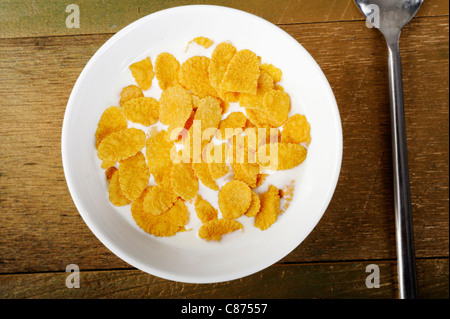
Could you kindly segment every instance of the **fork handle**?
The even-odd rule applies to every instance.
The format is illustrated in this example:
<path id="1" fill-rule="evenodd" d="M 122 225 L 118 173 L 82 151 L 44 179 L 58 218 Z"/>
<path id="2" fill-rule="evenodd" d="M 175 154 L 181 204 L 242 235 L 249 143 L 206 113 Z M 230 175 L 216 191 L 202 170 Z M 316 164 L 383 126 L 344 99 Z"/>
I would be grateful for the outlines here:
<path id="1" fill-rule="evenodd" d="M 402 299 L 408 299 L 417 298 L 417 289 L 414 246 L 412 220 L 410 194 L 407 150 L 404 111 L 404 107 L 402 77 L 402 71 L 399 47 L 399 39 L 397 38 L 393 41 L 388 41 L 389 58 L 389 62 L 388 66 L 389 70 L 390 96 L 391 108 L 391 123 L 394 191 L 395 217 L 397 254 L 399 289 L 399 297 Z"/>

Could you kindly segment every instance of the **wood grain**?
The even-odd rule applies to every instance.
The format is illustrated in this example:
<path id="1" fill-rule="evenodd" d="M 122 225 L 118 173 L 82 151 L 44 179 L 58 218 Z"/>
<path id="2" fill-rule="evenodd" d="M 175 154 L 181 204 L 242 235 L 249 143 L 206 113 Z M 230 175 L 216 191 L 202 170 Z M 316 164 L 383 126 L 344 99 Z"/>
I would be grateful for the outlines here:
<path id="1" fill-rule="evenodd" d="M 2 273 L 61 271 L 70 263 L 75 263 L 84 269 L 98 269 L 125 268 L 130 267 L 111 253 L 94 237 L 82 220 L 73 204 L 67 189 L 61 164 L 60 141 L 61 126 L 66 103 L 76 78 L 92 54 L 108 39 L 110 35 L 6 39 L 0 40 L 0 107 L 2 150 L 0 157 L 0 221 L 2 232 L 0 239 L 0 260 Z M 385 45 L 378 33 L 357 22 L 339 22 L 323 24 L 288 25 L 283 28 L 301 42 L 318 62 L 328 78 L 336 96 L 342 119 L 344 138 L 344 156 L 341 174 L 335 195 L 325 215 L 311 235 L 281 262 L 296 262 L 395 259 L 395 243 L 392 193 L 390 139 Z M 448 76 L 448 17 L 415 19 L 405 31 L 402 39 L 408 144 L 409 149 L 416 252 L 418 257 L 448 257 L 449 248 L 448 189 L 448 127 L 449 123 Z"/>
<path id="2" fill-rule="evenodd" d="M 118 0 L 79 0 L 75 2 L 80 8 L 80 28 L 67 28 L 65 22 L 68 15 L 65 11 L 66 7 L 70 2 L 59 0 L 55 1 L 39 0 L 28 1 L 2 0 L 0 4 L 0 38 L 53 36 L 89 34 L 115 33 L 130 23 L 144 16 L 160 10 L 182 5 L 201 4 L 219 5 L 239 9 L 257 15 L 277 24 L 309 23 L 357 20 L 364 20 L 352 0 L 203 0 L 130 0 L 126 1 Z M 421 17 L 445 15 L 449 15 L 449 4 L 447 0 L 436 0 L 432 1 L 425 1 L 417 16 Z"/>
<path id="3" fill-rule="evenodd" d="M 0 275 L 0 298 L 39 298 L 43 299 L 64 298 L 117 298 L 124 299 L 145 298 L 160 299 L 164 298 L 187 299 L 207 298 L 212 299 L 260 299 L 337 298 L 380 299 L 395 298 L 397 294 L 396 269 L 395 263 L 388 261 L 380 261 L 376 263 L 380 272 L 380 287 L 368 289 L 366 285 L 366 278 L 369 274 L 365 269 L 371 262 L 332 263 L 296 265 L 276 265 L 256 274 L 237 280 L 213 284 L 191 284 L 168 281 L 135 270 L 85 271 L 80 267 L 80 287 L 68 289 L 65 284 L 68 272 L 7 275 Z M 418 278 L 420 298 L 449 298 L 448 283 L 448 259 L 438 260 L 417 260 L 419 274 L 428 274 Z"/>
<path id="4" fill-rule="evenodd" d="M 69 30 L 65 25 L 67 1 L 25 1 L 2 0 L 0 6 L 0 138 L 0 298 L 395 298 L 397 293 L 390 140 L 390 124 L 385 43 L 379 33 L 366 27 L 352 0 L 194 0 L 128 0 L 77 0 L 81 13 L 81 28 Z M 88 229 L 74 206 L 67 188 L 61 164 L 60 140 L 62 121 L 68 97 L 81 70 L 98 48 L 113 34 L 128 24 L 148 14 L 167 8 L 186 4 L 210 4 L 227 6 L 253 13 L 279 25 L 298 40 L 316 59 L 330 82 L 338 102 L 344 134 L 344 156 L 338 187 L 327 211 L 315 229 L 301 245 L 277 264 L 251 276 L 239 280 L 209 285 L 191 285 L 163 280 L 134 269 L 107 250 Z M 419 292 L 421 298 L 449 298 L 449 148 L 449 3 L 445 0 L 427 1 L 402 35 L 401 50 L 403 61 L 406 117 Z M 81 289 L 67 289 L 65 267 L 73 262 L 81 268 Z M 367 290 L 365 267 L 372 262 L 380 266 L 381 288 Z"/>

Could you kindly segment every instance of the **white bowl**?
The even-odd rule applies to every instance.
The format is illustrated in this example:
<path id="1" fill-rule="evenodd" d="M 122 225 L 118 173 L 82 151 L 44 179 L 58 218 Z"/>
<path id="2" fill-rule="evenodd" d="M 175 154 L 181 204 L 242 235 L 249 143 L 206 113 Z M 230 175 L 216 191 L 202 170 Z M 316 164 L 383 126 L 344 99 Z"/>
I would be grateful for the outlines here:
<path id="1" fill-rule="evenodd" d="M 94 55 L 80 74 L 69 99 L 64 119 L 62 133 L 62 158 L 67 184 L 75 204 L 86 224 L 104 245 L 119 257 L 131 265 L 153 275 L 171 280 L 194 283 L 208 283 L 232 280 L 255 273 L 275 263 L 288 254 L 302 242 L 314 228 L 324 213 L 333 195 L 339 175 L 342 157 L 342 133 L 339 113 L 333 93 L 322 71 L 305 49 L 291 36 L 276 26 L 256 16 L 238 10 L 217 6 L 195 5 L 168 9 L 144 17 L 126 27 L 109 39 Z M 142 231 L 132 219 L 129 205 L 118 209 L 109 202 L 106 182 L 95 147 L 95 131 L 101 115 L 107 107 L 118 104 L 120 91 L 123 87 L 135 83 L 127 66 L 149 55 L 153 62 L 159 52 L 166 51 L 174 53 L 182 61 L 190 56 L 199 54 L 209 56 L 215 45 L 207 50 L 193 43 L 185 53 L 187 43 L 196 36 L 206 36 L 218 43 L 229 40 L 239 49 L 250 49 L 263 58 L 262 62 L 272 63 L 283 71 L 282 85 L 291 96 L 292 106 L 291 115 L 297 113 L 305 114 L 312 127 L 311 132 L 312 139 L 305 162 L 296 169 L 281 172 L 282 179 L 269 181 L 263 186 L 273 182 L 275 186 L 282 187 L 280 180 L 295 179 L 296 183 L 294 197 L 289 207 L 268 230 L 262 231 L 253 226 L 250 218 L 242 217 L 245 229 L 225 236 L 221 242 L 208 242 L 199 238 L 196 230 L 184 232 L 168 238 L 157 238 Z M 159 98 L 158 84 L 144 94 Z M 195 219 L 195 213 L 191 214 L 191 219 Z"/>

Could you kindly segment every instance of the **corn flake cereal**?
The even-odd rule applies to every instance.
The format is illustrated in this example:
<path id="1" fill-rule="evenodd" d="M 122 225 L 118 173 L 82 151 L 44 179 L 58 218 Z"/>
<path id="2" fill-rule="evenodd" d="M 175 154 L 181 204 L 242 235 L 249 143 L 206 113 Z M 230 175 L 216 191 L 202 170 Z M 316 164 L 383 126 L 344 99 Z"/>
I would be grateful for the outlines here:
<path id="1" fill-rule="evenodd" d="M 163 213 L 170 209 L 173 206 L 177 199 L 177 197 L 171 190 L 164 187 L 157 185 L 159 186 L 149 186 L 144 198 L 143 203 L 143 207 L 144 211 L 153 215 L 158 215 Z"/>
<path id="2" fill-rule="evenodd" d="M 270 184 L 268 191 L 260 195 L 260 206 L 261 204 L 260 210 L 255 217 L 254 225 L 262 230 L 266 230 L 277 220 L 280 210 L 280 201 L 279 190 L 274 186 Z"/>
<path id="3" fill-rule="evenodd" d="M 260 66 L 262 70 L 264 70 L 270 74 L 273 79 L 275 83 L 278 82 L 280 82 L 282 77 L 282 71 L 278 68 L 271 64 L 270 64 L 265 63 Z"/>
<path id="4" fill-rule="evenodd" d="M 153 70 L 153 66 L 151 61 L 149 57 L 148 57 L 143 60 L 132 64 L 129 67 L 134 78 L 139 87 L 143 90 L 148 90 L 150 87 L 155 74 Z"/>
<path id="5" fill-rule="evenodd" d="M 229 182 L 222 187 L 219 192 L 219 196 L 218 200 L 219 204 L 219 208 L 222 213 L 222 216 L 226 219 L 234 219 L 238 218 L 247 211 L 250 206 L 251 202 L 251 191 L 247 184 L 241 181 L 235 180 Z"/>
<path id="6" fill-rule="evenodd" d="M 161 89 L 165 90 L 169 87 L 178 84 L 178 75 L 180 67 L 180 64 L 176 58 L 170 53 L 165 52 L 158 55 L 155 62 L 155 72 L 158 83 Z"/>
<path id="7" fill-rule="evenodd" d="M 262 70 L 258 79 L 258 85 L 256 95 L 251 94 L 247 93 L 242 93 L 239 100 L 240 106 L 250 108 L 262 110 L 263 108 L 263 99 L 266 93 L 267 93 L 274 89 L 274 81 L 272 77 L 268 72 Z"/>
<path id="8" fill-rule="evenodd" d="M 193 132 L 193 134 L 200 134 L 196 136 L 201 137 L 205 142 L 210 140 L 207 138 L 212 138 L 216 132 L 216 130 L 219 126 L 221 120 L 222 114 L 222 108 L 218 99 L 211 97 L 205 97 L 200 100 L 194 117 L 194 121 L 200 121 L 196 123 L 201 125 L 201 127 L 197 126 L 193 126 L 195 131 L 197 128 L 197 132 Z M 210 136 L 203 138 L 203 134 L 204 134 L 207 129 L 211 133 Z"/>
<path id="9" fill-rule="evenodd" d="M 211 86 L 209 78 L 209 69 L 210 59 L 207 57 L 195 56 L 190 58 L 183 63 L 180 68 L 179 75 L 179 83 L 184 87 L 189 90 L 194 94 L 201 98 L 208 96 L 217 96 L 217 91 Z"/>
<path id="10" fill-rule="evenodd" d="M 184 200 L 189 200 L 195 197 L 197 193 L 199 188 L 199 184 L 198 179 L 195 175 L 191 166 L 189 163 L 181 163 L 173 164 L 171 172 L 171 184 L 174 192 Z"/>
<path id="11" fill-rule="evenodd" d="M 211 174 L 208 165 L 205 161 L 201 161 L 197 163 L 192 163 L 192 166 L 195 174 L 198 178 L 202 184 L 211 189 L 217 191 L 220 189 L 215 181 L 211 176 Z"/>
<path id="12" fill-rule="evenodd" d="M 170 137 L 172 133 L 177 134 L 180 132 L 178 130 L 174 131 L 176 129 L 182 129 L 192 113 L 193 107 L 192 99 L 191 95 L 187 90 L 180 86 L 176 85 L 168 88 L 168 89 L 162 92 L 160 100 L 160 121 L 164 124 L 169 126 L 168 132 Z"/>
<path id="13" fill-rule="evenodd" d="M 239 180 L 247 184 L 250 188 L 254 188 L 256 187 L 257 179 L 260 169 L 258 164 L 256 163 L 233 163 L 232 166 L 234 174 L 234 179 Z"/>
<path id="14" fill-rule="evenodd" d="M 128 128 L 112 133 L 102 140 L 98 148 L 98 157 L 103 160 L 114 161 L 120 161 L 135 155 L 138 152 L 145 146 L 145 141 L 146 137 L 145 133 L 141 130 L 133 128 Z"/>
<path id="15" fill-rule="evenodd" d="M 221 121 L 218 128 L 220 130 L 216 133 L 216 137 L 223 140 L 227 139 L 237 134 L 242 133 L 247 121 L 247 117 L 243 113 L 239 112 L 234 112 L 230 114 L 229 113 L 228 117 Z"/>
<path id="16" fill-rule="evenodd" d="M 104 111 L 99 121 L 95 135 L 96 142 L 97 149 L 103 139 L 110 134 L 114 132 L 122 130 L 127 128 L 127 122 L 125 118 L 122 113 L 121 109 L 118 107 L 112 106 L 114 107 L 110 107 Z"/>
<path id="17" fill-rule="evenodd" d="M 147 192 L 144 192 L 139 199 L 134 202 L 131 209 L 132 215 L 138 226 L 148 233 L 160 237 L 166 237 L 175 235 L 177 232 L 186 230 L 184 227 L 189 220 L 189 212 L 186 206 L 182 200 L 178 199 L 172 207 L 167 211 L 161 214 L 157 215 L 150 214 L 144 211 L 143 206 L 143 201 Z"/>
<path id="18" fill-rule="evenodd" d="M 303 162 L 306 158 L 307 154 L 307 150 L 303 146 L 299 144 L 285 143 L 269 143 L 262 146 L 258 149 L 258 163 L 262 168 L 276 171 L 279 170 L 285 170 L 293 168 L 297 166 Z"/>
<path id="19" fill-rule="evenodd" d="M 311 127 L 304 115 L 296 114 L 287 120 L 287 121 L 283 126 L 282 142 L 289 143 L 298 143 L 296 144 L 305 143 L 308 145 L 311 141 L 310 131 Z"/>
<path id="20" fill-rule="evenodd" d="M 155 99 L 151 97 L 137 97 L 139 98 L 134 98 L 128 101 L 122 106 L 122 110 L 124 115 L 126 119 L 132 122 L 141 124 L 145 126 L 149 126 L 154 124 L 158 121 L 159 117 L 159 102 Z"/>
<path id="21" fill-rule="evenodd" d="M 268 113 L 270 123 L 273 127 L 277 127 L 281 126 L 285 122 L 286 122 L 288 118 L 288 114 L 290 110 L 290 99 L 289 95 L 285 92 L 280 90 L 272 90 L 264 95 L 263 102 L 263 110 Z"/>
<path id="22" fill-rule="evenodd" d="M 195 38 L 188 43 L 188 45 L 194 42 L 195 43 L 202 46 L 206 49 L 208 49 L 213 43 L 214 42 L 210 39 L 202 36 Z"/>
<path id="23" fill-rule="evenodd" d="M 213 180 L 216 180 L 224 176 L 229 173 L 229 168 L 226 162 L 227 153 L 229 148 L 229 145 L 225 143 L 217 145 L 211 142 L 204 148 L 202 155 L 204 159 L 208 164 L 209 171 Z"/>
<path id="24" fill-rule="evenodd" d="M 119 182 L 124 196 L 131 200 L 137 199 L 148 184 L 150 175 L 148 167 L 146 163 L 145 157 L 142 152 L 138 152 L 137 154 L 120 162 L 119 167 Z"/>
<path id="25" fill-rule="evenodd" d="M 131 213 L 137 225 L 144 231 L 158 237 L 172 236 L 179 232 L 185 232 L 189 217 L 189 209 L 185 202 L 193 204 L 197 217 L 202 223 L 198 231 L 199 237 L 208 241 L 220 241 L 224 235 L 243 228 L 242 224 L 235 220 L 243 215 L 254 219 L 254 226 L 262 230 L 268 229 L 288 207 L 294 195 L 294 181 L 280 189 L 270 185 L 265 193 L 258 194 L 258 187 L 263 185 L 266 177 L 280 170 L 288 170 L 302 163 L 307 155 L 306 147 L 311 142 L 310 125 L 304 115 L 296 114 L 289 118 L 291 103 L 289 94 L 278 84 L 282 79 L 282 71 L 272 64 L 261 64 L 261 58 L 248 49 L 237 50 L 231 42 L 222 42 L 215 47 L 210 58 L 203 56 L 191 56 L 181 64 L 170 52 L 163 52 L 156 56 L 154 67 L 149 57 L 128 66 L 137 85 L 128 85 L 121 90 L 119 105 L 107 108 L 101 116 L 95 134 L 97 153 L 107 181 L 110 202 L 117 207 L 131 204 Z M 162 92 L 159 99 L 145 96 L 143 90 L 150 89 L 155 75 Z M 188 43 L 186 50 L 193 42 L 207 49 L 213 45 L 213 41 L 205 37 L 197 37 Z M 207 187 L 208 198 L 214 199 L 209 192 L 214 191 L 218 198 L 217 205 L 202 198 L 203 185 Z M 132 123 L 146 127 L 142 129 L 132 128 Z M 239 103 L 239 111 L 232 103 Z"/>
<path id="26" fill-rule="evenodd" d="M 218 212 L 209 202 L 204 199 L 203 199 L 201 195 L 197 195 L 195 202 L 195 209 L 198 217 L 201 221 L 202 223 L 206 223 L 212 220 L 214 220 L 218 218 Z"/>
<path id="27" fill-rule="evenodd" d="M 131 202 L 128 198 L 123 195 L 120 185 L 119 180 L 119 174 L 118 170 L 115 170 L 112 174 L 111 178 L 109 182 L 109 199 L 112 204 L 119 207 L 127 205 L 131 203 Z"/>
<path id="28" fill-rule="evenodd" d="M 201 226 L 199 232 L 199 237 L 209 241 L 212 240 L 216 241 L 220 241 L 223 235 L 230 233 L 243 228 L 242 224 L 235 220 L 223 219 L 214 219 L 206 223 Z"/>
<path id="29" fill-rule="evenodd" d="M 227 70 L 220 85 L 221 90 L 228 92 L 232 92 L 247 93 L 256 95 L 259 75 L 260 75 L 259 60 L 255 53 L 249 50 L 246 49 L 238 51 L 231 60 L 227 67 Z"/>
<path id="30" fill-rule="evenodd" d="M 161 130 L 163 131 L 152 130 L 146 142 L 146 154 L 147 162 L 150 172 L 154 177 L 157 182 L 161 182 L 166 174 L 170 171 L 172 164 L 171 155 L 171 151 L 174 144 L 168 139 L 167 135 L 167 131 Z"/>
<path id="31" fill-rule="evenodd" d="M 115 161 L 111 161 L 105 160 L 106 161 L 102 161 L 101 168 L 103 169 L 107 169 L 113 166 L 115 166 L 116 162 Z"/>
<path id="32" fill-rule="evenodd" d="M 112 166 L 110 167 L 105 171 L 105 175 L 107 182 L 111 182 L 110 181 L 113 175 L 118 169 L 116 167 Z"/>
<path id="33" fill-rule="evenodd" d="M 253 125 L 257 127 L 268 128 L 272 128 L 276 127 L 270 117 L 268 113 L 263 110 L 250 108 L 246 108 L 246 114 L 249 120 Z"/>
<path id="34" fill-rule="evenodd" d="M 249 208 L 245 213 L 246 216 L 248 217 L 252 217 L 256 216 L 259 212 L 261 206 L 259 197 L 253 190 L 251 193 L 251 199 L 252 197 L 251 203 Z"/>
<path id="35" fill-rule="evenodd" d="M 223 78 L 227 70 L 228 65 L 231 60 L 237 52 L 236 48 L 230 43 L 226 42 L 221 42 L 223 43 L 218 44 L 212 53 L 210 62 L 209 67 L 209 76 L 210 82 L 212 87 L 219 91 Z"/>
<path id="36" fill-rule="evenodd" d="M 121 106 L 125 103 L 131 99 L 140 97 L 144 97 L 144 95 L 142 91 L 138 86 L 134 85 L 130 85 L 126 87 L 121 91 L 121 98 L 119 104 Z"/>

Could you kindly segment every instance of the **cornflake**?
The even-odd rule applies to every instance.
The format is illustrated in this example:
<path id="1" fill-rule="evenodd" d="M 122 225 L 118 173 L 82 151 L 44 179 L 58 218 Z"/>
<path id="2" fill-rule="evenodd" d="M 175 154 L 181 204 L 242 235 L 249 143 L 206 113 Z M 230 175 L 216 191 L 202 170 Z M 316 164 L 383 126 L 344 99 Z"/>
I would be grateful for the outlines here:
<path id="1" fill-rule="evenodd" d="M 180 67 L 180 64 L 176 58 L 170 53 L 165 52 L 158 55 L 155 62 L 155 72 L 158 83 L 161 89 L 165 90 L 171 86 L 178 84 L 178 75 Z"/>
<path id="2" fill-rule="evenodd" d="M 278 189 L 274 186 L 270 184 L 268 191 L 260 195 L 260 209 L 255 218 L 254 225 L 262 230 L 266 230 L 277 220 L 280 210 L 280 198 Z"/>
<path id="3" fill-rule="evenodd" d="M 233 180 L 224 185 L 219 192 L 219 208 L 222 213 L 222 216 L 226 219 L 234 219 L 238 218 L 247 211 L 250 206 L 251 202 L 251 191 L 247 184 L 241 181 Z"/>
<path id="4" fill-rule="evenodd" d="M 125 197 L 132 201 L 138 198 L 141 194 L 147 185 L 149 181 L 150 173 L 146 161 L 145 157 L 140 151 L 137 154 L 120 162 L 119 167 L 119 181 L 122 192 Z"/>
<path id="5" fill-rule="evenodd" d="M 98 148 L 98 157 L 103 160 L 114 161 L 120 161 L 135 155 L 138 152 L 144 147 L 146 138 L 145 133 L 141 130 L 133 128 L 128 128 L 120 131 L 114 132 L 109 135 L 103 139 Z"/>
<path id="6" fill-rule="evenodd" d="M 103 139 L 110 134 L 114 132 L 122 130 L 127 128 L 127 122 L 125 118 L 122 113 L 121 108 L 113 106 L 105 110 L 102 115 L 98 124 L 97 129 L 95 134 L 96 142 L 97 149 Z"/>
<path id="7" fill-rule="evenodd" d="M 223 219 L 214 219 L 206 223 L 201 226 L 199 232 L 199 237 L 209 241 L 211 240 L 216 241 L 220 241 L 223 235 L 230 233 L 243 228 L 243 225 L 237 221 L 233 220 Z"/>
<path id="8" fill-rule="evenodd" d="M 153 66 L 151 61 L 149 57 L 148 57 L 143 60 L 135 63 L 134 63 L 129 67 L 134 78 L 139 87 L 143 90 L 148 90 L 150 87 L 155 74 L 153 70 Z"/>

